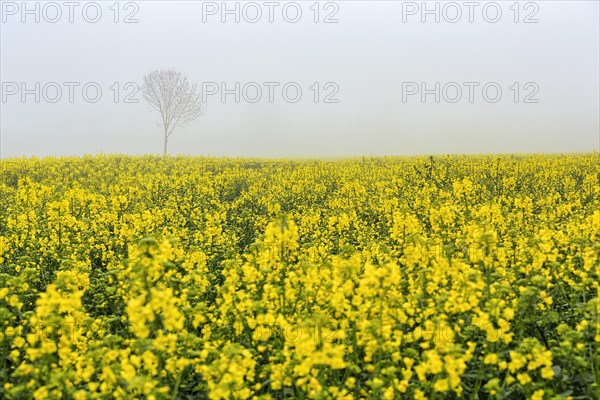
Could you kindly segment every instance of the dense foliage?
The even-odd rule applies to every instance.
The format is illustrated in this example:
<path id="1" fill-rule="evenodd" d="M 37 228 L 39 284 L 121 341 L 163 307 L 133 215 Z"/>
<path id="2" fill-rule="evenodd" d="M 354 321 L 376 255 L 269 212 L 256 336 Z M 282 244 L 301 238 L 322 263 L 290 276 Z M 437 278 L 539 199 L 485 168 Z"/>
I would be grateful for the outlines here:
<path id="1" fill-rule="evenodd" d="M 397 398 L 600 399 L 600 324 L 599 320 L 600 224 L 600 161 L 597 154 L 560 156 L 370 158 L 330 161 L 313 161 L 111 156 L 2 160 L 0 191 L 0 397 L 9 399 L 200 398 Z"/>

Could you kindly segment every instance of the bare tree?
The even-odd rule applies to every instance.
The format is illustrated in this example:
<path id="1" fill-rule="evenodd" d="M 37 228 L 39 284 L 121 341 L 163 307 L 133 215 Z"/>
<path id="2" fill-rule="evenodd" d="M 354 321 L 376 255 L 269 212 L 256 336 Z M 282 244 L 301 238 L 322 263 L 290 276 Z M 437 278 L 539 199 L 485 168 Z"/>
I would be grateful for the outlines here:
<path id="1" fill-rule="evenodd" d="M 181 127 L 190 123 L 202 115 L 202 103 L 201 94 L 197 89 L 196 84 L 190 84 L 187 79 L 181 72 L 171 69 L 157 69 L 144 76 L 141 89 L 143 96 L 152 108 L 160 112 L 162 119 L 162 126 L 164 129 L 164 155 L 167 155 L 167 146 L 168 140 L 175 127 Z"/>

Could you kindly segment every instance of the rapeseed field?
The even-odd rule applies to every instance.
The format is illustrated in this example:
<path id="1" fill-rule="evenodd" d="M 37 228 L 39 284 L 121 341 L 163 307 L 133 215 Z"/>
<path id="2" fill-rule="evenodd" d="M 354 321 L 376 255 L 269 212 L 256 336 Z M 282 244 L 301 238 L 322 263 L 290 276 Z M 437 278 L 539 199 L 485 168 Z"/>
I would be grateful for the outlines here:
<path id="1" fill-rule="evenodd" d="M 0 178 L 0 397 L 10 399 L 282 399 L 600 399 L 600 327 L 599 316 L 600 228 L 600 159 L 597 154 L 568 155 L 462 156 L 356 158 L 341 160 L 281 160 L 99 155 L 86 157 L 3 159 Z"/>

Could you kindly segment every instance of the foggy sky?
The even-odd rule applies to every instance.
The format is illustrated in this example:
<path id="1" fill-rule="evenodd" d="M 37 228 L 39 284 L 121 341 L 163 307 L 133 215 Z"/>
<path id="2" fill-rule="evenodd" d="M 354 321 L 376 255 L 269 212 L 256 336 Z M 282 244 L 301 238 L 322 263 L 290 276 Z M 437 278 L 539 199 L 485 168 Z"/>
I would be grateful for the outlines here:
<path id="1" fill-rule="evenodd" d="M 144 74 L 157 67 L 177 68 L 201 88 L 224 86 L 235 93 L 236 82 L 240 83 L 240 103 L 235 102 L 235 94 L 207 96 L 205 115 L 191 125 L 176 129 L 169 142 L 169 154 L 275 157 L 541 152 L 591 152 L 600 146 L 599 97 L 599 6 L 597 1 L 552 1 L 520 2 L 518 17 L 511 8 L 514 2 L 481 2 L 472 10 L 462 2 L 428 2 L 430 10 L 438 3 L 440 21 L 436 24 L 434 14 L 421 15 L 422 2 L 380 1 L 352 1 L 320 2 L 317 24 L 312 0 L 285 6 L 289 1 L 270 6 L 263 2 L 227 2 L 230 10 L 238 3 L 240 22 L 236 23 L 234 14 L 221 15 L 222 2 L 178 1 L 141 1 L 122 3 L 116 16 L 111 2 L 98 2 L 102 15 L 97 23 L 86 22 L 95 18 L 95 6 L 87 6 L 84 16 L 82 1 L 73 10 L 74 23 L 69 22 L 69 8 L 60 1 L 44 9 L 45 2 L 27 2 L 33 14 L 22 14 L 22 2 L 2 2 L 0 60 L 2 88 L 0 145 L 2 157 L 118 153 L 162 153 L 162 130 L 157 124 L 160 118 L 128 82 L 140 82 Z M 82 86 L 100 87 L 103 92 L 97 103 L 83 97 Z M 256 86 L 262 89 L 262 99 L 252 104 Z M 324 96 L 337 90 L 333 103 L 324 103 Z M 300 100 L 292 102 L 296 86 L 303 90 Z M 487 22 L 495 19 L 496 3 L 502 13 L 497 23 Z M 265 81 L 275 89 L 272 104 Z M 63 94 L 55 104 L 55 90 L 58 84 Z M 257 8 L 263 13 L 259 21 L 252 24 Z M 432 92 L 421 98 L 421 83 Z M 125 103 L 126 94 L 131 93 L 137 103 Z M 16 84 L 20 91 L 14 95 L 6 92 Z M 303 15 L 292 24 L 298 6 Z M 331 13 L 337 23 L 322 22 Z M 72 102 L 65 81 L 74 88 Z M 495 91 L 498 86 L 503 93 L 496 103 Z M 139 22 L 123 23 L 128 14 Z M 436 104 L 436 81 L 439 85 L 440 102 Z M 21 90 L 23 86 L 30 91 L 23 100 Z M 56 9 L 63 13 L 57 22 L 48 22 L 57 18 Z M 281 90 L 288 83 L 287 101 Z M 456 101 L 457 87 L 462 91 L 462 97 Z M 419 92 L 410 96 L 407 91 L 417 88 Z M 319 102 L 314 100 L 318 82 Z M 35 22 L 37 3 L 40 21 Z M 487 98 L 481 89 L 487 84 Z"/>

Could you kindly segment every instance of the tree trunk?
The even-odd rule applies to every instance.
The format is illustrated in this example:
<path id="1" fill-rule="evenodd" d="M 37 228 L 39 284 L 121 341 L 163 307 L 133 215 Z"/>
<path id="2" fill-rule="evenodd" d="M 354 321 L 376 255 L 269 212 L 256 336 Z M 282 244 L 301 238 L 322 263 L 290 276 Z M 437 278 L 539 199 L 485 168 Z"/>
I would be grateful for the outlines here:
<path id="1" fill-rule="evenodd" d="M 165 125 L 164 141 L 163 154 L 163 156 L 166 156 L 167 154 L 167 143 L 168 139 L 167 128 Z"/>

